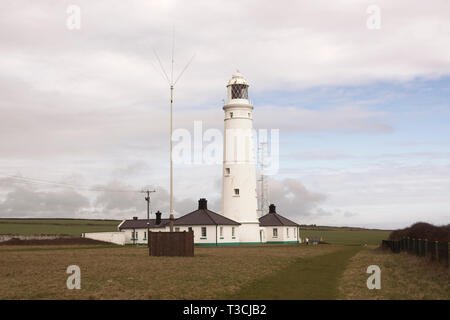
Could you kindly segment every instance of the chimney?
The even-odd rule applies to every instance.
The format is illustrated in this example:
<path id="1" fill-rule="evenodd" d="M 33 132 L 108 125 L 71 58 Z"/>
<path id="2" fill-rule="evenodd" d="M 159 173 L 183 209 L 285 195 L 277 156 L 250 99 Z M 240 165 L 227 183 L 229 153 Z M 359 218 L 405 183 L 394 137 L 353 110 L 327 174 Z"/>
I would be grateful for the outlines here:
<path id="1" fill-rule="evenodd" d="M 133 217 L 133 220 L 138 220 L 138 217 Z"/>
<path id="2" fill-rule="evenodd" d="M 198 202 L 199 206 L 198 204 L 198 208 L 199 210 L 204 209 L 206 210 L 207 208 L 207 200 L 205 198 L 201 198 Z"/>
<path id="3" fill-rule="evenodd" d="M 269 209 L 269 213 L 276 213 L 276 206 L 274 204 L 270 204 Z"/>
<path id="4" fill-rule="evenodd" d="M 155 224 L 158 225 L 161 223 L 161 217 L 162 213 L 159 211 L 158 211 L 154 214 L 156 215 L 156 219 Z"/>

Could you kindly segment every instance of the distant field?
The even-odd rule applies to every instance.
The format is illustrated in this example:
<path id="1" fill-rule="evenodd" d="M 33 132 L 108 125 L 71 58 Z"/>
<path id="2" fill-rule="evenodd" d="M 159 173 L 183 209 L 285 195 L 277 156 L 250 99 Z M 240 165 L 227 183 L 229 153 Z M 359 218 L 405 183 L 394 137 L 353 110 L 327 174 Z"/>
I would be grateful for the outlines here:
<path id="1" fill-rule="evenodd" d="M 6 219 L 4 218 L 0 220 L 0 234 L 36 235 L 43 234 L 70 235 L 80 235 L 84 232 L 93 232 L 116 231 L 120 221 L 116 220 L 57 219 Z M 318 227 L 314 229 L 300 229 L 300 236 L 303 240 L 305 237 L 312 238 L 318 238 L 322 237 L 324 241 L 334 244 L 358 244 L 379 245 L 382 240 L 387 239 L 391 231 L 373 230 L 367 230 L 356 228 Z"/>
<path id="2" fill-rule="evenodd" d="M 381 241 L 387 239 L 391 231 L 377 230 L 356 230 L 340 229 L 336 228 L 335 230 L 330 229 L 322 230 L 306 230 L 300 229 L 300 236 L 302 239 L 307 238 L 322 238 L 326 242 L 334 244 L 344 244 L 342 245 L 355 244 L 380 245 Z"/>
<path id="3" fill-rule="evenodd" d="M 0 234 L 36 235 L 43 234 L 72 235 L 80 235 L 84 232 L 116 231 L 120 221 L 110 220 L 98 220 L 68 219 L 0 219 Z"/>

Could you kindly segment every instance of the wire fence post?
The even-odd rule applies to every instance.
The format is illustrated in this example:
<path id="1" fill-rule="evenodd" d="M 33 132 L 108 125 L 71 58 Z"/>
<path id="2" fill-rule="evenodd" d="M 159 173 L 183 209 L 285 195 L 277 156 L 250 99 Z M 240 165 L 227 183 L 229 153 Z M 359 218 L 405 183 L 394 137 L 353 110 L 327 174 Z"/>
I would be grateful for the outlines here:
<path id="1" fill-rule="evenodd" d="M 435 253 L 436 259 L 439 263 L 439 242 L 437 241 L 435 241 Z"/>
<path id="2" fill-rule="evenodd" d="M 448 242 L 447 245 L 447 265 L 449 274 L 450 276 L 450 242 Z"/>

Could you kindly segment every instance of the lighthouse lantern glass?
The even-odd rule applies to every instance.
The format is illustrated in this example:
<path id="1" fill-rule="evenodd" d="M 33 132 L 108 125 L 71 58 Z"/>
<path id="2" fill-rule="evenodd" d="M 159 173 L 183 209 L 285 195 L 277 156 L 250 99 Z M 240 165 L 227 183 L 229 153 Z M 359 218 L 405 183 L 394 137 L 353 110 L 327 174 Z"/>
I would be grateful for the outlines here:
<path id="1" fill-rule="evenodd" d="M 248 86 L 244 84 L 233 84 L 231 90 L 232 95 L 232 99 L 248 99 Z"/>

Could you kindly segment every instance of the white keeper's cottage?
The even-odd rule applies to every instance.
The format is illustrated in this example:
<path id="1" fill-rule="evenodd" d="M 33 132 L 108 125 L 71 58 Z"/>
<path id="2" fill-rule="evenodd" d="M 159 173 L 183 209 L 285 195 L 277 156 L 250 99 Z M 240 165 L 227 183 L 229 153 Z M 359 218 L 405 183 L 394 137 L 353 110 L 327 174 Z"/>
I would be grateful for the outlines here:
<path id="1" fill-rule="evenodd" d="M 239 72 L 233 75 L 227 86 L 227 103 L 223 106 L 224 114 L 224 146 L 222 184 L 222 214 L 215 213 L 207 208 L 207 200 L 203 198 L 198 201 L 198 209 L 174 220 L 174 231 L 194 231 L 194 244 L 211 246 L 245 244 L 276 243 L 299 243 L 299 225 L 275 212 L 275 205 L 270 205 L 269 213 L 259 218 L 257 214 L 256 175 L 256 165 L 253 142 L 253 107 L 248 98 L 248 83 Z M 118 232 L 94 233 L 85 233 L 85 237 L 122 244 L 146 244 L 148 232 L 169 232 L 170 219 L 162 218 L 162 214 L 158 211 L 155 219 L 139 219 L 135 217 L 129 220 L 123 220 L 118 227 Z"/>

